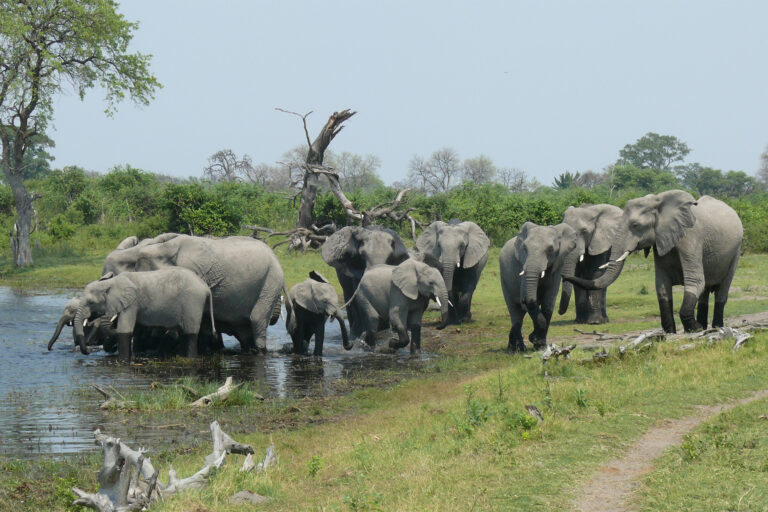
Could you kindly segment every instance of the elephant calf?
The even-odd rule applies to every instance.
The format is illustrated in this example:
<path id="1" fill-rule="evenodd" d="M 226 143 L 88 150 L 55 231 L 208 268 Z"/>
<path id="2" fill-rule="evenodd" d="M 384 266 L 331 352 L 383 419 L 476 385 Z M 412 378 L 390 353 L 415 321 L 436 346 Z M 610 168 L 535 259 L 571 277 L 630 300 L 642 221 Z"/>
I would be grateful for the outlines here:
<path id="1" fill-rule="evenodd" d="M 534 329 L 529 338 L 536 349 L 543 348 L 546 344 L 546 338 L 550 321 L 554 310 L 562 275 L 572 275 L 577 262 L 584 251 L 583 241 L 567 223 L 554 226 L 539 226 L 531 222 L 526 222 L 518 235 L 507 242 L 502 249 L 499 257 L 501 285 L 510 316 L 512 326 L 509 334 L 508 351 L 526 351 L 521 330 L 525 312 L 529 313 L 534 325 Z M 567 308 L 571 287 L 564 286 L 562 303 Z"/>
<path id="2" fill-rule="evenodd" d="M 348 351 L 352 348 L 344 321 L 337 306 L 338 296 L 332 285 L 319 273 L 312 271 L 308 279 L 291 287 L 287 292 L 289 307 L 287 307 L 286 328 L 292 339 L 295 353 L 307 355 L 310 338 L 315 337 L 314 355 L 322 356 L 323 350 L 325 321 L 327 317 L 330 321 L 335 318 L 340 326 L 344 348 Z"/>
<path id="3" fill-rule="evenodd" d="M 411 354 L 420 351 L 422 317 L 431 297 L 441 306 L 442 319 L 439 328 L 444 328 L 449 322 L 449 304 L 448 293 L 439 271 L 422 262 L 409 259 L 396 266 L 388 265 L 378 265 L 366 270 L 357 289 L 345 307 L 353 303 L 361 316 L 364 329 L 363 338 L 369 346 L 375 345 L 375 333 L 390 326 L 397 334 L 399 340 L 390 342 L 390 348 L 395 349 L 402 348 L 410 344 Z"/>
<path id="4" fill-rule="evenodd" d="M 182 268 L 168 268 L 160 270 L 143 272 L 128 272 L 115 276 L 109 274 L 87 285 L 81 298 L 81 302 L 74 319 L 75 340 L 79 345 L 83 354 L 88 354 L 84 335 L 83 322 L 92 315 L 105 316 L 112 321 L 117 320 L 118 355 L 122 359 L 131 359 L 131 340 L 136 326 L 179 329 L 187 348 L 186 352 L 189 357 L 197 356 L 198 335 L 206 306 L 211 317 L 212 328 L 215 332 L 211 292 L 207 285 L 192 271 Z"/>
<path id="5" fill-rule="evenodd" d="M 101 317 L 92 319 L 88 319 L 84 326 L 84 332 L 88 345 L 103 345 L 106 351 L 114 351 L 116 348 L 116 334 L 112 327 L 112 323 Z M 63 312 L 57 324 L 55 331 L 48 344 L 48 350 L 50 351 L 62 331 L 64 326 L 73 326 L 74 319 L 81 302 L 80 297 L 74 297 L 66 303 Z"/>

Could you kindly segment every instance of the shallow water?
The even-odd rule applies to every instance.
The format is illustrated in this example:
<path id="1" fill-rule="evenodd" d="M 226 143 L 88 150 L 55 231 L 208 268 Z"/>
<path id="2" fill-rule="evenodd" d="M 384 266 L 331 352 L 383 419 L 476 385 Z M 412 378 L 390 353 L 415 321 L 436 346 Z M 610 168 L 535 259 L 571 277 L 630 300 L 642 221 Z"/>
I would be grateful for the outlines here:
<path id="1" fill-rule="evenodd" d="M 0 456 L 25 457 L 41 454 L 70 454 L 95 449 L 92 432 L 96 427 L 119 436 L 130 436 L 136 445 L 146 445 L 170 435 L 168 431 L 148 429 L 133 429 L 130 433 L 115 416 L 101 412 L 90 393 L 78 392 L 91 385 L 114 386 L 117 390 L 147 387 L 153 382 L 172 382 L 182 376 L 195 376 L 201 379 L 221 381 L 231 374 L 236 382 L 257 381 L 266 396 L 291 398 L 333 394 L 333 380 L 373 370 L 396 368 L 423 364 L 428 356 L 412 360 L 405 351 L 395 355 L 368 353 L 356 348 L 348 352 L 343 349 L 338 323 L 327 324 L 323 358 L 274 354 L 290 340 L 282 321 L 269 328 L 267 349 L 274 353 L 265 357 L 230 353 L 206 359 L 194 365 L 151 364 L 151 360 L 140 366 L 118 365 L 114 356 L 99 351 L 86 356 L 74 351 L 71 328 L 65 328 L 51 353 L 46 346 L 66 302 L 73 293 L 45 295 L 22 293 L 0 286 L 0 432 Z M 236 350 L 240 347 L 235 339 L 224 336 L 227 348 Z"/>

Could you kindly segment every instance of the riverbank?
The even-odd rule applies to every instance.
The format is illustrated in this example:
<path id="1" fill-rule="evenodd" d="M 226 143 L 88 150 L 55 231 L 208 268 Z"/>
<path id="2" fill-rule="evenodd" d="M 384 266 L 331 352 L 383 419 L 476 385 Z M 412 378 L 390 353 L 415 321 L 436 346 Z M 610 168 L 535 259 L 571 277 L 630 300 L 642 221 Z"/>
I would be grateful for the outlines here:
<path id="1" fill-rule="evenodd" d="M 768 334 L 759 334 L 736 352 L 727 342 L 681 352 L 673 344 L 663 343 L 622 359 L 613 352 L 604 364 L 593 363 L 591 353 L 577 350 L 570 361 L 552 361 L 543 366 L 539 358 L 505 354 L 508 319 L 498 280 L 497 251 L 493 251 L 474 298 L 475 322 L 441 331 L 428 330 L 424 337 L 424 351 L 439 355 L 417 372 L 394 377 L 386 372 L 374 373 L 336 397 L 314 397 L 271 409 L 268 403 L 216 408 L 202 413 L 206 421 L 216 419 L 236 440 L 252 444 L 259 455 L 273 441 L 278 455 L 278 466 L 264 474 L 239 474 L 240 460 L 233 456 L 202 491 L 191 491 L 156 506 L 153 510 L 184 511 L 234 511 L 227 498 L 239 490 L 249 489 L 273 499 L 264 510 L 447 510 L 567 509 L 593 470 L 614 458 L 654 425 L 691 414 L 697 405 L 716 404 L 768 387 Z M 729 412 L 728 432 L 745 430 L 744 443 L 757 442 L 754 451 L 733 448 L 708 431 L 697 434 L 695 444 L 672 449 L 649 478 L 666 481 L 660 492 L 637 495 L 641 508 L 654 509 L 675 490 L 676 482 L 668 467 L 681 468 L 693 476 L 673 498 L 693 509 L 734 509 L 741 494 L 754 487 L 746 499 L 764 492 L 759 465 L 752 463 L 760 456 L 768 422 L 761 423 L 746 412 L 768 407 L 764 400 Z M 66 510 L 69 486 L 94 489 L 99 457 L 92 455 L 55 461 L 45 457 L 33 462 L 0 460 L 0 510 Z M 611 323 L 603 326 L 573 326 L 573 311 L 553 321 L 552 338 L 565 342 L 574 339 L 574 327 L 613 334 L 658 327 L 658 310 L 653 283 L 652 260 L 634 256 L 608 294 Z M 725 318 L 768 310 L 768 257 L 748 254 L 742 259 Z M 210 447 L 210 434 L 202 428 L 180 446 L 149 451 L 164 480 L 171 464 L 183 478 L 198 470 Z M 315 252 L 307 255 L 280 255 L 289 285 L 302 280 L 310 268 L 318 268 L 335 283 L 334 274 Z M 708 492 L 710 484 L 699 461 L 714 459 L 726 453 L 730 464 L 740 464 L 740 479 L 723 479 L 718 493 Z M 117 413 L 136 428 L 145 428 L 149 418 L 159 425 L 174 423 L 174 413 L 147 410 Z M 537 423 L 524 406 L 536 405 L 545 419 Z M 702 456 L 688 458 L 691 449 Z M 438 318 L 430 311 L 428 322 Z M 706 501 L 695 501 L 706 493 Z"/>

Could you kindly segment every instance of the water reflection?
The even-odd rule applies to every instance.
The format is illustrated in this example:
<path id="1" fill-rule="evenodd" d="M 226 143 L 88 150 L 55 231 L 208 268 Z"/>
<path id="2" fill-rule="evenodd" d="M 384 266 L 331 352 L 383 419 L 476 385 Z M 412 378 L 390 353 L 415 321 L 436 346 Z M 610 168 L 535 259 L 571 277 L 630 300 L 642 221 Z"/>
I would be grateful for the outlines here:
<path id="1" fill-rule="evenodd" d="M 0 455 L 22 457 L 34 454 L 64 454 L 94 449 L 91 431 L 97 427 L 107 429 L 113 434 L 141 441 L 136 435 L 163 436 L 168 432 L 150 430 L 125 432 L 125 427 L 108 415 L 98 412 L 91 396 L 80 396 L 79 390 L 88 385 L 113 386 L 117 389 L 149 387 L 152 382 L 168 383 L 185 376 L 222 381 L 229 375 L 237 380 L 259 382 L 264 394 L 284 398 L 332 394 L 335 380 L 373 370 L 399 367 L 405 364 L 420 364 L 425 358 L 414 361 L 404 354 L 399 356 L 365 353 L 356 348 L 349 352 L 343 349 L 338 322 L 327 324 L 323 358 L 273 354 L 268 356 L 242 355 L 236 352 L 238 344 L 234 338 L 224 337 L 228 353 L 198 360 L 193 364 L 155 364 L 153 360 L 140 361 L 141 365 L 128 366 L 118 364 L 115 357 L 99 352 L 86 356 L 74 351 L 71 328 L 65 328 L 52 352 L 47 352 L 46 345 L 70 293 L 46 295 L 24 294 L 0 286 L 0 398 L 0 429 L 5 433 L 0 438 Z M 277 352 L 291 340 L 281 321 L 268 329 L 268 350 Z"/>

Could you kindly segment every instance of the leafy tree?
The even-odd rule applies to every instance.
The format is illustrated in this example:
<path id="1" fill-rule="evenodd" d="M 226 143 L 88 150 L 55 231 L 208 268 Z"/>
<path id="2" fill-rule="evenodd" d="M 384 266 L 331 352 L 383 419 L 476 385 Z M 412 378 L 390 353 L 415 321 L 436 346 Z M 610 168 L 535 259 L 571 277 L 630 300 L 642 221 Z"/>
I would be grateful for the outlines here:
<path id="1" fill-rule="evenodd" d="M 24 184 L 24 161 L 27 151 L 39 142 L 53 113 L 53 97 L 70 84 L 82 99 L 87 90 L 98 85 L 106 91 L 107 114 L 114 112 L 117 103 L 127 95 L 140 104 L 148 104 L 160 84 L 149 71 L 150 56 L 126 51 L 138 24 L 127 21 L 118 11 L 115 0 L 0 0 L 0 134 L 3 173 L 13 192 L 17 216 L 11 247 L 16 265 L 22 267 L 33 264 L 30 245 L 30 236 L 33 214 L 33 202 L 37 195 L 29 193 Z"/>
<path id="2" fill-rule="evenodd" d="M 647 193 L 655 193 L 679 186 L 675 176 L 672 172 L 655 168 L 639 168 L 632 165 L 615 165 L 612 171 L 613 186 L 618 190 L 635 190 Z"/>
<path id="3" fill-rule="evenodd" d="M 634 143 L 625 145 L 619 152 L 620 157 L 616 164 L 632 166 L 641 169 L 651 169 L 668 170 L 673 163 L 681 161 L 689 154 L 690 150 L 686 143 L 673 136 L 661 135 L 649 132 Z"/>
<path id="4" fill-rule="evenodd" d="M 490 158 L 484 155 L 480 155 L 476 157 L 465 159 L 463 166 L 463 178 L 465 182 L 477 184 L 479 185 L 492 182 L 497 173 L 497 169 Z"/>

